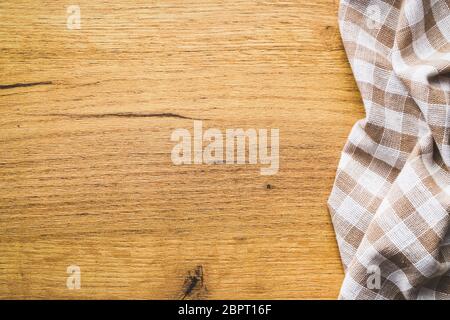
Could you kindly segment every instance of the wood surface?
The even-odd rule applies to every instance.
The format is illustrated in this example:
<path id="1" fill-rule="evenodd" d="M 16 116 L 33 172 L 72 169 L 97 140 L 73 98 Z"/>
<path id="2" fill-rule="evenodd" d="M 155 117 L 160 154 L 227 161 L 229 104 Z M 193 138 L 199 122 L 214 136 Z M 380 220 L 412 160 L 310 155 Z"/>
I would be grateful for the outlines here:
<path id="1" fill-rule="evenodd" d="M 162 1 L 39 1 L 1 0 L 0 9 L 0 298 L 49 299 L 336 299 L 344 275 L 326 202 L 332 186 L 341 149 L 354 122 L 363 116 L 362 103 L 343 49 L 337 25 L 337 0 L 257 1 L 166 0 Z M 193 129 L 193 119 L 203 119 L 204 128 L 280 129 L 280 170 L 275 176 L 260 175 L 260 165 L 174 165 L 170 157 L 174 142 L 169 140 L 175 128 Z M 81 30 L 71 30 L 66 27 L 67 5 L 78 4 L 81 10 Z M 69 290 L 66 286 L 68 265 L 78 265 L 81 270 L 81 290 Z"/>

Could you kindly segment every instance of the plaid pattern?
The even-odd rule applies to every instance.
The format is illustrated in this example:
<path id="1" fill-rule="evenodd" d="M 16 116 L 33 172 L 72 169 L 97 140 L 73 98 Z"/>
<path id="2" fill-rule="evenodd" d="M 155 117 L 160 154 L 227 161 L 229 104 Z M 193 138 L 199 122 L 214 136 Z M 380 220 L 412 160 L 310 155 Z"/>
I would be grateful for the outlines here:
<path id="1" fill-rule="evenodd" d="M 340 299 L 450 299 L 450 293 L 450 121 L 450 0 L 341 0 L 339 15 L 340 29 L 345 48 L 364 103 L 366 118 L 356 123 L 343 150 L 334 186 L 328 203 L 346 275 L 340 293 Z M 373 280 L 379 275 L 379 285 Z"/>

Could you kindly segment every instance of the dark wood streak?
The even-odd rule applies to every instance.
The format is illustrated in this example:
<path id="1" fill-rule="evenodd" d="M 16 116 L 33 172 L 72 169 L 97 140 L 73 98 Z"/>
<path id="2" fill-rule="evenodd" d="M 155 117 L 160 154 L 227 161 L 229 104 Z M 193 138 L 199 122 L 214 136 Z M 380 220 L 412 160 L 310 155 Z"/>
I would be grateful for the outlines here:
<path id="1" fill-rule="evenodd" d="M 173 113 L 143 113 L 125 112 L 119 113 L 113 113 L 91 114 L 79 114 L 61 113 L 57 113 L 45 114 L 48 116 L 53 116 L 73 118 L 79 119 L 88 118 L 111 118 L 115 117 L 132 118 L 150 118 L 154 117 L 165 118 L 174 118 L 194 120 L 207 120 L 205 119 L 199 119 L 181 115 Z"/>
<path id="2" fill-rule="evenodd" d="M 19 88 L 36 86 L 43 85 L 51 85 L 54 83 L 51 81 L 42 81 L 44 82 L 39 82 L 23 83 L 19 83 L 4 85 L 0 85 L 0 90 L 10 89 Z"/>

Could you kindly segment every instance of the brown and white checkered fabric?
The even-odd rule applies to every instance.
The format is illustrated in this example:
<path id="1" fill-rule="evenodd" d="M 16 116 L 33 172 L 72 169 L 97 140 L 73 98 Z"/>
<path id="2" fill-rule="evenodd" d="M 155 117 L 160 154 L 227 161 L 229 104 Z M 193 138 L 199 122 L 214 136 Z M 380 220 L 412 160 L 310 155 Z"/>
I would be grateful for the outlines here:
<path id="1" fill-rule="evenodd" d="M 338 244 L 346 275 L 340 293 L 341 299 L 450 299 L 450 61 L 450 0 L 341 0 L 339 16 L 341 36 L 364 103 L 366 118 L 356 123 L 343 150 L 329 204 Z M 378 285 L 375 277 L 379 274 L 381 279 Z"/>

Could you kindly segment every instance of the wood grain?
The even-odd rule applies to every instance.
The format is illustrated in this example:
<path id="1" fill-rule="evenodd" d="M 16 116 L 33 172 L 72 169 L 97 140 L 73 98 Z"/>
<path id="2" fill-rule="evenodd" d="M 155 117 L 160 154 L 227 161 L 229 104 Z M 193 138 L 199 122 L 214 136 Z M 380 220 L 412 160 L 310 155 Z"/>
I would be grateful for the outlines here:
<path id="1" fill-rule="evenodd" d="M 0 2 L 0 147 L 0 298 L 51 299 L 97 298 L 182 299 L 272 299 L 337 298 L 343 272 L 326 203 L 333 181 L 340 152 L 353 123 L 362 116 L 362 105 L 337 31 L 337 0 L 297 1 L 213 1 L 205 0 L 127 1 L 7 1 Z M 258 165 L 173 165 L 170 156 L 174 143 L 170 141 L 171 132 L 178 127 L 192 130 L 193 120 L 204 119 L 204 128 L 280 128 L 280 172 L 275 176 L 261 176 Z M 66 268 L 73 263 L 81 268 L 81 290 L 66 289 Z M 72 4 L 80 5 L 81 30 L 68 30 L 66 7 Z"/>

